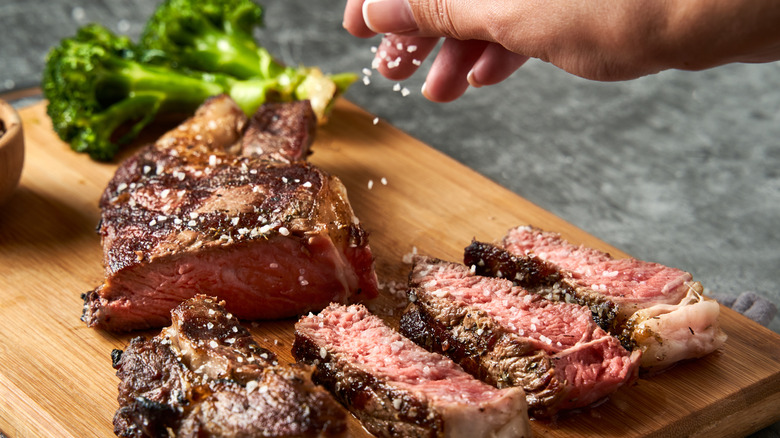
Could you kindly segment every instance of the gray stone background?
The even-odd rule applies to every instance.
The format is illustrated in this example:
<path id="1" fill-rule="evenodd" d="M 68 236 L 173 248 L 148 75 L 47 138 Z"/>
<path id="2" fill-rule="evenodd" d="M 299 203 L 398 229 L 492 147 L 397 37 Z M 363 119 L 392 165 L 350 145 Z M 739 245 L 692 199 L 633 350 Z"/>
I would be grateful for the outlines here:
<path id="1" fill-rule="evenodd" d="M 372 113 L 582 229 L 636 257 L 688 270 L 713 293 L 735 296 L 749 290 L 780 307 L 780 289 L 777 284 L 780 255 L 780 63 L 757 65 L 736 64 L 701 72 L 671 71 L 629 82 L 597 83 L 571 76 L 550 65 L 533 60 L 500 85 L 470 91 L 455 103 L 437 104 L 426 101 L 419 93 L 423 74 L 401 83 L 413 92 L 407 98 L 392 90 L 394 83 L 373 75 L 371 85 L 355 84 L 346 97 Z M 47 49 L 89 21 L 101 22 L 116 32 L 136 38 L 158 0 L 0 0 L 0 94 L 38 86 Z M 357 71 L 371 65 L 371 48 L 378 40 L 358 40 L 341 28 L 344 0 L 260 0 L 266 8 L 266 27 L 257 35 L 263 45 L 286 63 L 318 65 L 328 72 Z M 780 426 L 776 425 L 754 435 L 760 437 L 780 436 Z M 780 333 L 780 316 L 768 325 Z M 27 105 L 36 97 L 14 101 L 15 106 Z"/>

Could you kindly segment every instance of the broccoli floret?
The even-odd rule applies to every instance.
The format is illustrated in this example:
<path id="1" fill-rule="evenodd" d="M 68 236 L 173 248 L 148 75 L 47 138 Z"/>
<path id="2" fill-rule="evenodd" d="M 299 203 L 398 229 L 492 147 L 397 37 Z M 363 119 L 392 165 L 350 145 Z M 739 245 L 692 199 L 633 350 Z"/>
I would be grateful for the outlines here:
<path id="1" fill-rule="evenodd" d="M 253 35 L 254 29 L 263 26 L 263 9 L 251 0 L 167 0 L 160 4 L 147 23 L 141 38 L 141 44 L 144 48 L 162 51 L 168 54 L 173 61 L 189 68 L 209 72 L 219 72 L 240 78 L 279 76 L 286 68 L 274 60 L 268 51 L 256 44 Z"/>
<path id="2" fill-rule="evenodd" d="M 270 90 L 279 86 L 275 79 L 238 80 L 229 76 L 177 70 L 163 63 L 153 65 L 140 61 L 144 56 L 128 38 L 112 34 L 108 29 L 96 24 L 82 27 L 74 37 L 65 39 L 48 53 L 42 84 L 45 96 L 49 101 L 47 111 L 52 121 L 55 132 L 76 151 L 87 153 L 96 160 L 111 160 L 121 146 L 136 137 L 141 130 L 160 113 L 190 114 L 209 97 L 225 93 L 231 96 L 246 114 L 253 114 L 265 100 Z"/>
<path id="3" fill-rule="evenodd" d="M 275 79 L 286 86 L 276 91 L 276 101 L 311 99 L 313 108 L 319 119 L 323 120 L 334 99 L 341 94 L 357 79 L 357 75 L 348 73 L 331 76 L 325 75 L 317 68 L 305 67 L 287 67 L 275 60 L 266 49 L 258 45 L 253 36 L 253 32 L 263 25 L 263 9 L 251 0 L 165 0 L 157 9 L 146 25 L 141 38 L 141 45 L 148 50 L 156 50 L 166 53 L 174 63 L 187 68 L 204 72 L 221 73 L 244 79 L 252 78 Z"/>

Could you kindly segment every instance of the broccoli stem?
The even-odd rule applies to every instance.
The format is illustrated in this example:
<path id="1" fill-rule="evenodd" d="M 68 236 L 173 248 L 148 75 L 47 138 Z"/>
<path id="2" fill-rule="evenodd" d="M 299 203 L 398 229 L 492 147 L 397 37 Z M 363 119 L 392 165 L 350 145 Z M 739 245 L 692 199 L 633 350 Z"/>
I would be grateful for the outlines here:
<path id="1" fill-rule="evenodd" d="M 265 102 L 267 91 L 277 85 L 277 81 L 261 79 L 239 80 L 221 75 L 207 74 L 200 74 L 196 76 L 177 73 L 168 68 L 136 63 L 131 61 L 116 60 L 110 72 L 106 72 L 99 80 L 100 95 L 110 99 L 112 95 L 119 99 L 129 96 L 150 95 L 157 96 L 158 102 L 155 108 L 156 112 L 171 113 L 186 113 L 194 111 L 208 98 L 220 94 L 228 94 L 248 116 L 252 114 Z M 108 106 L 115 102 L 100 102 Z"/>

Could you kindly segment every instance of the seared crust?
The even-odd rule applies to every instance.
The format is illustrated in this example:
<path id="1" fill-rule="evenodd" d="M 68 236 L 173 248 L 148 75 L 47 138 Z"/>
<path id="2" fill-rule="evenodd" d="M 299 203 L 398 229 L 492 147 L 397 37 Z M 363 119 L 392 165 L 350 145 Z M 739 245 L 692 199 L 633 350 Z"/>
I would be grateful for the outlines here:
<path id="1" fill-rule="evenodd" d="M 114 417 L 115 434 L 127 437 L 168 437 L 172 432 L 176 437 L 319 436 L 324 433 L 339 433 L 345 430 L 345 411 L 323 390 L 310 381 L 311 368 L 299 365 L 279 365 L 273 353 L 259 346 L 247 331 L 215 299 L 199 296 L 183 304 L 175 310 L 173 317 L 174 324 L 152 339 L 134 338 L 125 351 L 113 350 L 112 361 L 120 379 L 118 400 L 120 406 Z"/>

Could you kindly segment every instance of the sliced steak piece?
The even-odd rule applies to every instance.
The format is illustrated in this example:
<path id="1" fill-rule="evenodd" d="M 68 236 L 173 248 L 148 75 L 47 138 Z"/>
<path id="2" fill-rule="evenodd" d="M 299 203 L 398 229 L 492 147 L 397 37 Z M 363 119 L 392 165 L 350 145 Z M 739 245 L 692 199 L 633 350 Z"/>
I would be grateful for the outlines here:
<path id="1" fill-rule="evenodd" d="M 213 298 L 198 296 L 181 304 L 173 311 L 172 325 L 151 339 L 134 338 L 125 351 L 117 350 L 112 351 L 113 365 L 120 380 L 118 397 L 119 407 L 114 418 L 115 434 L 124 437 L 178 437 L 319 436 L 323 433 L 343 432 L 346 427 L 346 411 L 323 389 L 313 384 L 310 378 L 311 369 L 302 365 L 280 365 L 273 353 L 259 346 L 244 327 Z"/>
<path id="2" fill-rule="evenodd" d="M 474 242 L 465 251 L 464 262 L 475 267 L 477 273 L 508 278 L 520 285 L 549 299 L 575 302 L 587 305 L 593 310 L 612 308 L 616 309 L 616 317 L 602 325 L 619 338 L 625 346 L 643 351 L 642 367 L 661 369 L 681 360 L 703 356 L 721 347 L 726 338 L 719 325 L 719 305 L 714 301 L 704 297 L 701 284 L 693 280 L 691 274 L 680 270 L 632 258 L 616 259 L 601 251 L 569 243 L 556 233 L 547 232 L 531 227 L 518 227 L 509 231 L 498 245 Z M 543 269 L 528 268 L 543 265 Z"/>
<path id="3" fill-rule="evenodd" d="M 263 158 L 236 155 L 231 152 L 240 149 L 243 116 L 231 100 L 214 99 L 204 104 L 194 117 L 122 163 L 100 199 L 102 213 L 99 231 L 103 241 L 106 281 L 84 296 L 83 320 L 91 327 L 120 331 L 166 326 L 175 305 L 199 293 L 213 294 L 226 301 L 228 310 L 245 319 L 269 319 L 289 317 L 324 308 L 332 301 L 346 303 L 374 298 L 379 292 L 367 235 L 352 211 L 341 180 L 305 162 L 273 162 Z"/>
<path id="4" fill-rule="evenodd" d="M 630 353 L 622 347 L 617 339 L 607 333 L 594 322 L 588 308 L 575 304 L 552 302 L 514 285 L 507 280 L 476 275 L 463 265 L 417 255 L 410 275 L 409 306 L 400 320 L 401 333 L 427 349 L 447 355 L 473 375 L 500 388 L 520 386 L 525 390 L 531 415 L 538 417 L 554 417 L 559 411 L 588 406 L 606 397 L 621 387 L 634 381 L 637 377 L 640 352 Z"/>
<path id="5" fill-rule="evenodd" d="M 426 351 L 400 335 L 361 305 L 344 306 L 331 305 L 319 314 L 303 317 L 297 322 L 293 354 L 300 361 L 315 364 L 314 381 L 328 388 L 363 424 L 372 434 L 384 437 L 530 437 L 526 405 L 522 389 L 516 388 L 498 390 L 473 378 L 446 357 Z"/>
<path id="6" fill-rule="evenodd" d="M 242 155 L 266 158 L 272 161 L 303 161 L 310 152 L 309 148 L 314 139 L 317 125 L 317 120 L 309 101 L 297 101 L 288 103 L 269 103 L 262 106 L 249 120 L 247 131 L 242 140 Z"/>

